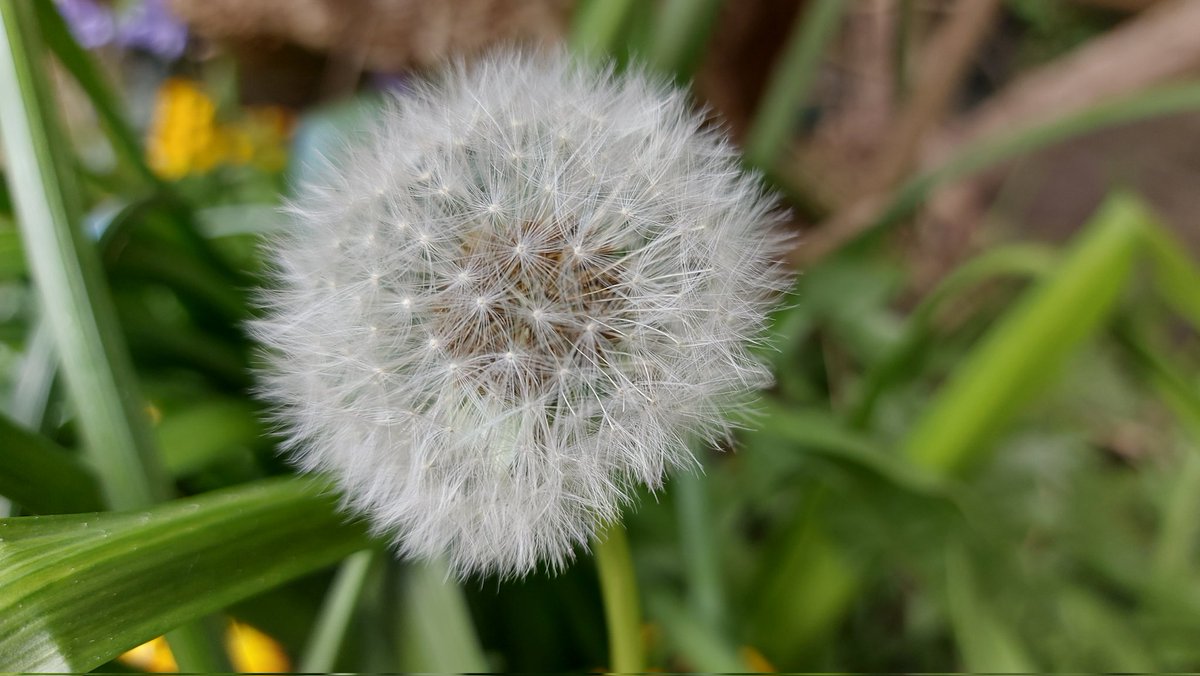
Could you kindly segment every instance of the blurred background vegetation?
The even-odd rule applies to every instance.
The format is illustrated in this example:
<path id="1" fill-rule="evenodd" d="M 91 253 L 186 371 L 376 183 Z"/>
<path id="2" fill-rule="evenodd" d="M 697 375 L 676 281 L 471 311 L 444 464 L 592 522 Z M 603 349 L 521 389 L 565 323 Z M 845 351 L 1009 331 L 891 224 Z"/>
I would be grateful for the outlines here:
<path id="1" fill-rule="evenodd" d="M 242 330 L 262 268 L 256 242 L 280 226 L 277 208 L 319 155 L 429 68 L 502 44 L 559 44 L 676 78 L 746 150 L 746 164 L 785 194 L 796 234 L 797 288 L 774 320 L 776 384 L 732 449 L 701 449 L 704 477 L 678 476 L 625 515 L 644 615 L 641 633 L 651 668 L 690 671 L 1196 671 L 1200 665 L 1200 0 L 1 0 L 0 117 L 5 135 L 0 204 L 0 505 L 0 669 L 123 670 L 575 671 L 611 666 L 597 575 L 585 556 L 563 575 L 452 584 L 437 569 L 398 562 L 336 514 L 316 481 L 292 479 L 250 393 L 253 351 Z"/>

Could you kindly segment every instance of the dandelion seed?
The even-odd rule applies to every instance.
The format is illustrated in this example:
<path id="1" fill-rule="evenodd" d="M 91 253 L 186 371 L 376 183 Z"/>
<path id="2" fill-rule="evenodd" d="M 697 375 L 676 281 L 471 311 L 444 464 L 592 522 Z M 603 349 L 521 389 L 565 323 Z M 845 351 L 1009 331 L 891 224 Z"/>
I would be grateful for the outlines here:
<path id="1" fill-rule="evenodd" d="M 266 315 L 252 327 L 268 351 L 262 389 L 289 434 L 288 450 L 302 469 L 328 472 L 339 482 L 347 507 L 367 516 L 377 532 L 389 534 L 404 555 L 446 556 L 459 574 L 524 575 L 542 564 L 559 570 L 602 524 L 617 518 L 635 483 L 658 488 L 668 469 L 695 467 L 690 442 L 719 440 L 729 433 L 728 415 L 771 381 L 769 371 L 749 350 L 761 340 L 765 315 L 788 279 L 773 257 L 782 247 L 773 200 L 753 178 L 740 173 L 736 152 L 690 108 L 688 95 L 637 71 L 620 75 L 572 62 L 566 55 L 499 53 L 474 69 L 458 66 L 397 99 L 362 142 L 341 156 L 338 173 L 306 188 L 291 209 L 291 231 L 271 244 L 277 287 L 262 294 Z M 336 287 L 313 283 L 326 278 L 365 292 L 357 305 Z M 327 241 L 362 242 L 369 232 L 374 242 L 330 249 Z"/>

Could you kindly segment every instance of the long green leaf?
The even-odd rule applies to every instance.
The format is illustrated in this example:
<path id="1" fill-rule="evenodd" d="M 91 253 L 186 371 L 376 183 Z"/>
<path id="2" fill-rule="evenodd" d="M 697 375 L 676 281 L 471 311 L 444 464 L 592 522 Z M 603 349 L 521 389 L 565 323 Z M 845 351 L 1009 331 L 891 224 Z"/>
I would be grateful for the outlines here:
<path id="1" fill-rule="evenodd" d="M 176 626 L 333 563 L 367 545 L 362 528 L 345 524 L 325 486 L 307 479 L 274 479 L 168 503 L 146 511 L 0 519 L 0 672 L 44 671 L 77 672 L 91 670 L 129 649 Z"/>
<path id="2" fill-rule="evenodd" d="M 31 3 L 36 9 L 37 21 L 46 42 L 54 54 L 88 96 L 118 157 L 147 184 L 153 186 L 159 184 L 159 180 L 147 166 L 135 133 L 127 123 L 115 96 L 94 62 L 73 38 L 52 2 L 39 1 Z"/>
<path id="3" fill-rule="evenodd" d="M 1159 296 L 1192 325 L 1193 329 L 1200 332 L 1200 265 L 1187 255 L 1188 248 L 1163 227 L 1155 226 L 1145 229 L 1147 248 L 1152 258 L 1154 277 Z"/>
<path id="4" fill-rule="evenodd" d="M 946 277 L 911 313 L 904 332 L 895 346 L 868 372 L 860 395 L 849 416 L 850 426 L 857 428 L 865 428 L 872 417 L 877 400 L 912 367 L 932 341 L 933 321 L 936 312 L 949 300 L 961 296 L 986 281 L 1003 276 L 1039 277 L 1051 271 L 1056 260 L 1056 254 L 1045 246 L 1024 244 L 1004 247 L 987 252 L 964 264 Z"/>
<path id="5" fill-rule="evenodd" d="M 54 333 L 67 384 L 78 411 L 82 434 L 87 442 L 108 503 L 117 508 L 137 508 L 167 498 L 167 484 L 156 456 L 127 353 L 116 325 L 111 300 L 102 279 L 96 254 L 71 223 L 80 213 L 79 203 L 63 164 L 55 145 L 60 137 L 54 127 L 53 109 L 39 75 L 37 32 L 30 13 L 35 3 L 0 0 L 3 31 L 0 35 L 0 122 L 26 255 L 42 299 L 43 312 Z"/>
<path id="6" fill-rule="evenodd" d="M 689 80 L 703 54 L 703 48 L 711 34 L 719 15 L 723 0 L 667 0 L 661 4 L 653 31 L 649 34 L 653 42 L 645 48 L 649 62 L 662 72 L 673 75 L 678 81 L 685 82 Z"/>
<path id="7" fill-rule="evenodd" d="M 1056 273 L 1028 293 L 1017 308 L 1006 314 L 954 373 L 912 429 L 902 451 L 917 465 L 940 473 L 956 473 L 988 451 L 990 438 L 1058 369 L 1079 343 L 1094 333 L 1110 315 L 1129 277 L 1143 228 L 1149 217 L 1137 201 L 1124 196 L 1111 199 L 1091 221 Z"/>
<path id="8" fill-rule="evenodd" d="M 892 198 L 863 234 L 875 233 L 900 222 L 921 206 L 932 191 L 943 184 L 994 167 L 1012 159 L 1094 131 L 1126 123 L 1200 109 L 1200 83 L 1191 82 L 1163 86 L 1098 105 L 1053 121 L 983 139 L 959 150 L 943 164 L 912 179 L 893 194 Z"/>
<path id="9" fill-rule="evenodd" d="M 1010 627 L 1005 625 L 981 592 L 967 556 L 959 546 L 952 546 L 947 553 L 946 591 L 951 621 L 962 658 L 964 670 L 970 673 L 1037 673 L 1025 648 Z"/>
<path id="10" fill-rule="evenodd" d="M 0 494 L 39 514 L 51 514 L 92 511 L 100 509 L 103 505 L 94 475 L 67 451 L 45 437 L 24 429 L 4 415 L 0 415 L 0 437 L 3 441 L 3 450 L 0 454 Z"/>
<path id="11" fill-rule="evenodd" d="M 837 27 L 849 3 L 844 0 L 812 0 L 798 15 L 786 48 L 772 74 L 768 87 L 761 100 L 747 139 L 745 152 L 748 163 L 764 170 L 771 169 L 792 134 L 801 106 L 813 86 L 826 45 L 837 33 Z"/>

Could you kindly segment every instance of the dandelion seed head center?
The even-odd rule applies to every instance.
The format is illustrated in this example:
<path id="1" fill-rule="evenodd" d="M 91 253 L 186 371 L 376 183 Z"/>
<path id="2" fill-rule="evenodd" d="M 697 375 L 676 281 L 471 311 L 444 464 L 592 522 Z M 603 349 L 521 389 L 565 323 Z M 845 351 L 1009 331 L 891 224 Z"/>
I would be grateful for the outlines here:
<path id="1" fill-rule="evenodd" d="M 428 309 L 431 333 L 444 337 L 444 349 L 451 358 L 463 361 L 495 360 L 516 361 L 518 355 L 526 355 L 530 373 L 524 375 L 535 384 L 548 385 L 557 371 L 557 364 L 581 362 L 606 363 L 602 345 L 617 345 L 620 336 L 604 330 L 596 319 L 615 313 L 622 300 L 616 290 L 626 265 L 613 249 L 601 249 L 588 256 L 577 256 L 567 239 L 573 225 L 525 222 L 494 227 L 485 223 L 469 229 L 458 246 L 457 260 L 463 271 L 434 291 Z M 522 256 L 511 255 L 519 247 Z M 594 340 L 597 334 L 606 340 Z"/>

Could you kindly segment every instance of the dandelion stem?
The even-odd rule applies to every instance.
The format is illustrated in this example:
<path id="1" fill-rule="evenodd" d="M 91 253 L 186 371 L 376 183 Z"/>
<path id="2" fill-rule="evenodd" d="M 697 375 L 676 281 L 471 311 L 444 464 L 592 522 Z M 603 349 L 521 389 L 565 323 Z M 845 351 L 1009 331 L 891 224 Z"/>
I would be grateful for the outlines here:
<path id="1" fill-rule="evenodd" d="M 610 657 L 610 672 L 615 673 L 641 673 L 645 671 L 644 654 L 640 631 L 641 618 L 636 580 L 627 538 L 623 526 L 618 523 L 611 525 L 593 540 L 593 550 L 599 577 L 609 637 Z"/>

